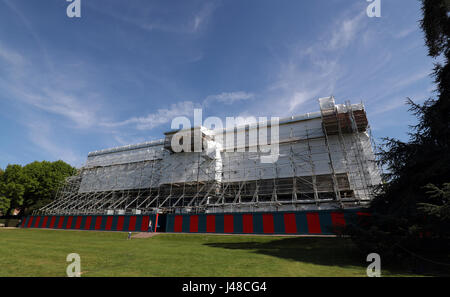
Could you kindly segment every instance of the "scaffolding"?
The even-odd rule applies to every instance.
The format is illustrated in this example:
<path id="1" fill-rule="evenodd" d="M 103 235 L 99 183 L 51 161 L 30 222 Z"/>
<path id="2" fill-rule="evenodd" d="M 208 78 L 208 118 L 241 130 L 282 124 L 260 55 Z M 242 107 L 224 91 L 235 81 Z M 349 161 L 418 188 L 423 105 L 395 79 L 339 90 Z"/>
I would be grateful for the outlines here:
<path id="1" fill-rule="evenodd" d="M 217 131 L 208 131 L 202 127 L 202 146 L 199 152 L 174 152 L 169 145 L 174 132 L 166 133 L 166 139 L 89 153 L 87 162 L 77 176 L 69 177 L 59 189 L 55 200 L 37 211 L 35 214 L 55 215 L 106 214 L 146 214 L 158 212 L 169 213 L 190 213 L 280 211 L 357 207 L 366 204 L 372 199 L 374 187 L 381 183 L 380 173 L 373 152 L 370 130 L 363 104 L 346 104 L 336 105 L 333 97 L 319 98 L 320 112 L 283 119 L 279 122 L 280 136 L 276 144 L 279 148 L 276 163 L 262 163 L 260 158 L 266 154 L 263 146 L 257 144 L 253 148 L 248 140 L 252 127 L 244 126 L 232 131 L 246 135 L 246 142 L 240 150 L 237 145 L 231 146 L 223 140 L 213 138 Z M 214 144 L 213 150 L 206 150 L 206 143 Z"/>

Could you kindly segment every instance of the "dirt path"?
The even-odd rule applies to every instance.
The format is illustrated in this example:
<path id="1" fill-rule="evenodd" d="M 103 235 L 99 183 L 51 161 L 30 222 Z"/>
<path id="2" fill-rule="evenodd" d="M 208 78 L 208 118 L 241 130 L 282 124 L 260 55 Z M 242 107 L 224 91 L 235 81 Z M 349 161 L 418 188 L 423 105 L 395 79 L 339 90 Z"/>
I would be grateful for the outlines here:
<path id="1" fill-rule="evenodd" d="M 131 238 L 149 238 L 157 235 L 160 233 L 150 232 L 141 232 L 137 234 L 132 236 Z"/>

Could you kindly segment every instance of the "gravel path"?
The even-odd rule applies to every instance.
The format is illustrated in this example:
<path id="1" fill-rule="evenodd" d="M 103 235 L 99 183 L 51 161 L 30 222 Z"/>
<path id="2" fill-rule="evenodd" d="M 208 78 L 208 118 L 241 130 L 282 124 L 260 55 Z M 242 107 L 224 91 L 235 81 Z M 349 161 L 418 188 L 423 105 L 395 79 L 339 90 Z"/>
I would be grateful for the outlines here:
<path id="1" fill-rule="evenodd" d="M 161 233 L 149 232 L 141 232 L 137 234 L 132 236 L 131 238 L 149 238 L 157 235 Z"/>

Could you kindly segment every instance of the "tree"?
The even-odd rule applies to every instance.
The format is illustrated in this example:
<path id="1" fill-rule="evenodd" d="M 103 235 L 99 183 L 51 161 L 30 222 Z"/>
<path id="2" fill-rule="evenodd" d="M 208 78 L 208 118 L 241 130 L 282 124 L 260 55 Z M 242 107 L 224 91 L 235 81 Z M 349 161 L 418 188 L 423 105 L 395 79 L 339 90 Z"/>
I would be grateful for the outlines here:
<path id="1" fill-rule="evenodd" d="M 2 212 L 4 215 L 8 215 L 11 213 L 11 209 L 18 207 L 23 204 L 24 186 L 22 186 L 28 182 L 22 172 L 22 166 L 18 165 L 8 165 L 4 172 L 1 176 L 0 183 L 0 199 L 2 202 Z"/>
<path id="2" fill-rule="evenodd" d="M 10 199 L 7 199 L 9 198 L 3 196 L 1 190 L 1 183 L 2 177 L 4 173 L 4 172 L 0 167 L 0 215 L 6 214 L 10 206 Z"/>
<path id="3" fill-rule="evenodd" d="M 50 162 L 44 161 L 42 162 L 34 162 L 24 166 L 23 170 L 29 181 L 25 186 L 24 200 L 23 202 L 22 209 L 27 210 L 27 212 L 31 212 L 32 210 L 37 209 L 51 202 L 55 197 L 58 188 L 65 179 L 70 176 L 76 174 L 76 169 L 62 161 Z"/>
<path id="4" fill-rule="evenodd" d="M 446 232 L 450 233 L 450 225 L 448 224 L 450 221 L 450 183 L 445 183 L 442 188 L 442 189 L 432 184 L 427 185 L 425 189 L 428 189 L 427 194 L 429 195 L 430 201 L 426 203 L 419 203 L 419 210 L 428 216 L 428 218 L 434 221 L 443 221 L 445 226 L 444 230 L 441 230 L 440 233 Z"/>
<path id="5" fill-rule="evenodd" d="M 420 105 L 408 98 L 409 110 L 418 118 L 418 124 L 412 127 L 409 142 L 404 142 L 391 138 L 384 139 L 384 148 L 379 155 L 381 163 L 388 170 L 384 177 L 386 182 L 382 187 L 381 192 L 371 203 L 372 220 L 364 227 L 352 226 L 347 230 L 364 250 L 382 253 L 386 256 L 393 256 L 405 252 L 405 247 L 412 251 L 425 253 L 438 252 L 447 252 L 450 248 L 449 216 L 437 217 L 438 213 L 448 210 L 448 193 L 448 184 L 450 180 L 450 58 L 450 0 L 422 0 L 423 19 L 419 22 L 425 34 L 425 42 L 428 48 L 428 55 L 437 60 L 432 74 L 437 87 L 435 93 L 437 98 L 430 98 Z"/>
<path id="6" fill-rule="evenodd" d="M 13 209 L 19 209 L 24 214 L 30 213 L 34 210 L 39 208 L 50 202 L 55 198 L 56 192 L 61 183 L 68 177 L 76 173 L 76 169 L 62 161 L 50 162 L 45 161 L 30 163 L 23 167 L 19 165 L 8 165 L 3 174 L 0 175 L 0 211 L 6 214 L 10 214 Z"/>

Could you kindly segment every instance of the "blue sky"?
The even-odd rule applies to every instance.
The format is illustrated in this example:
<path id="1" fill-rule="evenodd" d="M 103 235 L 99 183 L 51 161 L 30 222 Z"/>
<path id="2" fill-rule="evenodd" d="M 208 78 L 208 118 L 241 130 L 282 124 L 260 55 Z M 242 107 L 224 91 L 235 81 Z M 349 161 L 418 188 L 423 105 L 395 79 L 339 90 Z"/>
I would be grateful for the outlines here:
<path id="1" fill-rule="evenodd" d="M 323 0 L 311 1 L 289 0 L 170 0 L 81 0 L 81 18 L 67 18 L 66 8 L 69 3 L 64 0 L 0 0 L 0 169 L 11 163 L 25 164 L 37 160 L 63 160 L 78 167 L 83 164 L 89 151 L 161 138 L 175 116 L 192 116 L 194 107 L 203 107 L 203 116 L 290 116 L 318 110 L 317 98 L 334 95 L 338 104 L 348 100 L 365 104 L 375 141 L 384 136 L 407 140 L 408 126 L 415 122 L 404 103 L 407 96 L 420 103 L 433 94 L 434 86 L 430 75 L 434 61 L 429 57 L 417 22 L 421 19 L 420 2 L 408 0 L 381 0 L 381 18 L 366 17 L 366 0 Z"/>

